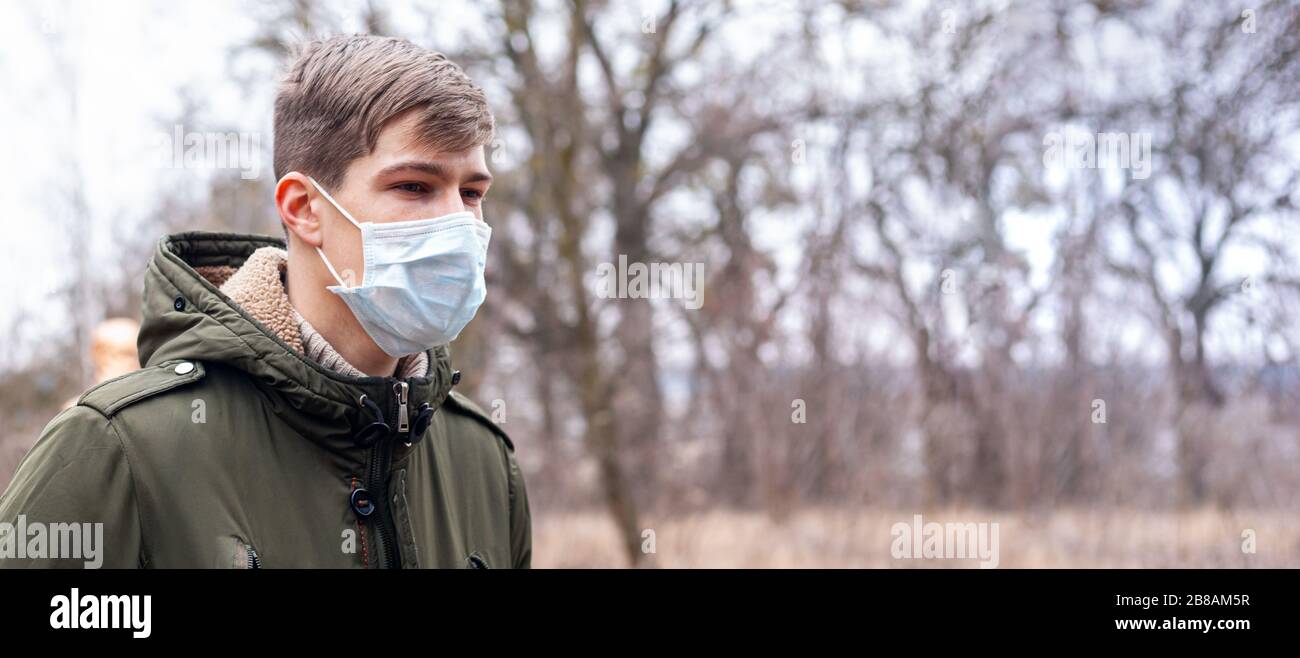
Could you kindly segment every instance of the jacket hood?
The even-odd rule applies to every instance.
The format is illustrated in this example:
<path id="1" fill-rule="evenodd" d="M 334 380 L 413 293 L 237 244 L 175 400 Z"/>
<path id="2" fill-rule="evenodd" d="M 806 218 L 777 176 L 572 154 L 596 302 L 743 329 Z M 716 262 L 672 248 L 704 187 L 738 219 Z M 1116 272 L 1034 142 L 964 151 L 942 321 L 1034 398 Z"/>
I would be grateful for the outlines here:
<path id="1" fill-rule="evenodd" d="M 408 384 L 408 403 L 412 409 L 427 403 L 437 410 L 448 399 L 453 377 L 447 345 L 428 350 L 429 368 L 426 376 L 401 379 L 394 377 L 348 377 L 329 370 L 296 351 L 242 309 L 199 272 L 214 267 L 240 267 L 255 250 L 269 246 L 285 248 L 285 241 L 275 237 L 194 231 L 162 237 L 146 271 L 143 296 L 143 320 L 137 343 L 142 367 L 179 359 L 195 361 L 207 366 L 225 366 L 247 373 L 255 384 L 268 393 L 277 414 L 301 433 L 332 448 L 350 448 L 352 438 L 367 422 L 360 399 L 365 395 L 383 410 L 396 409 L 398 383 Z"/>

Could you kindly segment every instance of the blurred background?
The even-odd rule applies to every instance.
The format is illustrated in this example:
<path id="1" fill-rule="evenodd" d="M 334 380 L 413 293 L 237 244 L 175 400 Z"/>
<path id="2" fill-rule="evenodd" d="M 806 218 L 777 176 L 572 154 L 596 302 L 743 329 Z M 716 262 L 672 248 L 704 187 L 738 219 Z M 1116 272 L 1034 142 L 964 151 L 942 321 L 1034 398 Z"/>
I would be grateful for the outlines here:
<path id="1" fill-rule="evenodd" d="M 1300 566 L 1300 216 L 1300 6 L 1295 2 L 1150 1 L 640 0 L 162 2 L 7 1 L 0 3 L 0 202 L 0 337 L 0 488 L 53 414 L 88 386 L 129 366 L 144 268 L 160 235 L 194 229 L 281 234 L 272 202 L 271 114 L 276 82 L 295 44 L 310 35 L 359 32 L 400 36 L 453 57 L 488 93 L 499 127 L 487 157 L 497 179 L 484 207 L 493 230 L 486 305 L 452 349 L 461 385 L 514 438 L 532 498 L 536 566 L 893 567 L 890 526 L 913 520 L 1000 523 L 1002 567 Z M 600 266 L 630 262 L 703 265 L 702 304 L 601 295 Z"/>

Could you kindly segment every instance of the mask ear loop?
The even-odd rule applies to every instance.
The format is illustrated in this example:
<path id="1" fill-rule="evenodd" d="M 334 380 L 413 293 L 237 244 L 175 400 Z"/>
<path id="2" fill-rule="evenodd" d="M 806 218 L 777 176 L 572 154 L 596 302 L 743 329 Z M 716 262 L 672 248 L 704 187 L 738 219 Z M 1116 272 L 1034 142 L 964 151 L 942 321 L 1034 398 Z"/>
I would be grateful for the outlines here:
<path id="1" fill-rule="evenodd" d="M 308 176 L 308 179 L 322 196 L 332 205 L 350 222 L 361 231 L 361 226 L 350 214 L 350 213 L 334 200 L 312 177 Z M 342 288 L 352 288 L 348 284 L 344 282 L 330 262 L 320 247 L 314 248 L 331 274 Z"/>

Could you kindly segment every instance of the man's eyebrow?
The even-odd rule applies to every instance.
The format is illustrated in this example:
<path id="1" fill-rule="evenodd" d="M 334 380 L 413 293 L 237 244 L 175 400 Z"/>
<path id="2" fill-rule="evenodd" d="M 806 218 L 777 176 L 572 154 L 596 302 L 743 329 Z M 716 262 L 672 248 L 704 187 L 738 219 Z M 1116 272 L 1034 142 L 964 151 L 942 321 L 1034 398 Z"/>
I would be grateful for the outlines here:
<path id="1" fill-rule="evenodd" d="M 427 174 L 445 180 L 449 178 L 447 168 L 433 161 L 411 160 L 390 165 L 380 170 L 375 176 L 382 177 L 407 171 L 415 171 Z M 474 171 L 466 177 L 463 183 L 486 182 L 490 183 L 493 179 L 491 175 L 484 171 Z"/>

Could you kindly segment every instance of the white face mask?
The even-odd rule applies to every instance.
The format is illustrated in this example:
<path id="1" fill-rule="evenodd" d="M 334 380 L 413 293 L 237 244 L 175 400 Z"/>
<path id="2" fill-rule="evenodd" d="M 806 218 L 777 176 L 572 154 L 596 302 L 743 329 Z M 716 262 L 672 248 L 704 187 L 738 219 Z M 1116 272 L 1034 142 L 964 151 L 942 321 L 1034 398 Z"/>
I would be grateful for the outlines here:
<path id="1" fill-rule="evenodd" d="M 486 296 L 484 268 L 492 228 L 469 212 L 464 211 L 429 219 L 382 223 L 358 222 L 313 179 L 309 179 L 318 191 L 347 219 L 361 231 L 364 260 L 363 280 L 359 286 L 349 287 L 335 270 L 320 248 L 315 249 L 340 285 L 326 287 L 345 301 L 362 327 L 382 351 L 395 358 L 424 351 L 454 340 L 473 317 Z"/>

